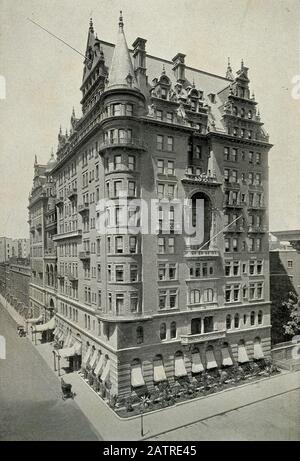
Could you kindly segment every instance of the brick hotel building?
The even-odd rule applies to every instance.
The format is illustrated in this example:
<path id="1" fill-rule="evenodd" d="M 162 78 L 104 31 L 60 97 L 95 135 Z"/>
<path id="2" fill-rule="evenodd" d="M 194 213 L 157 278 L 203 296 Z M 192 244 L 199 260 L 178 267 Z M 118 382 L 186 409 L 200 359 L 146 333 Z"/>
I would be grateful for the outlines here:
<path id="1" fill-rule="evenodd" d="M 268 153 L 271 146 L 261 120 L 254 95 L 250 93 L 248 71 L 243 62 L 235 77 L 229 63 L 225 77 L 186 66 L 184 54 L 179 53 L 170 61 L 147 55 L 145 39 L 138 37 L 129 51 L 125 38 L 123 20 L 120 16 L 116 45 L 99 40 L 90 21 L 81 90 L 82 115 L 78 118 L 72 112 L 70 133 L 59 131 L 57 151 L 46 166 L 35 163 L 34 183 L 29 202 L 32 273 L 30 300 L 37 316 L 43 315 L 46 322 L 54 315 L 56 320 L 55 336 L 67 351 L 64 356 L 82 353 L 82 368 L 90 366 L 106 388 L 121 396 L 128 395 L 132 389 L 146 384 L 150 389 L 156 383 L 198 373 L 203 370 L 270 355 L 270 326 L 268 219 Z M 97 231 L 97 202 L 105 197 L 114 200 L 121 190 L 130 200 L 140 198 L 148 202 L 156 198 L 204 199 L 204 241 L 197 247 L 176 232 L 139 235 L 114 234 L 100 235 Z M 118 221 L 118 208 L 113 218 Z"/>

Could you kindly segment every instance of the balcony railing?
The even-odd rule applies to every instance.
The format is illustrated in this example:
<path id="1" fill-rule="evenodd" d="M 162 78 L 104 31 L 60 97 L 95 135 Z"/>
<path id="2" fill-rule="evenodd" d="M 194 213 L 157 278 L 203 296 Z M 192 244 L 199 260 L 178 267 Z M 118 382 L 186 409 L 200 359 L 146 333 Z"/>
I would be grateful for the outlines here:
<path id="1" fill-rule="evenodd" d="M 244 203 L 237 200 L 233 200 L 235 201 L 226 202 L 225 205 L 225 207 L 239 208 L 243 208 L 244 204 Z"/>
<path id="2" fill-rule="evenodd" d="M 71 199 L 77 197 L 77 188 L 74 188 L 70 190 L 69 191 L 67 195 L 69 199 Z"/>
<path id="3" fill-rule="evenodd" d="M 75 282 L 78 281 L 78 275 L 75 275 L 69 272 L 67 272 L 66 275 L 71 282 Z"/>
<path id="4" fill-rule="evenodd" d="M 215 258 L 220 256 L 220 253 L 218 249 L 194 249 L 187 247 L 185 251 L 185 257 L 200 258 Z"/>
<path id="5" fill-rule="evenodd" d="M 236 225 L 234 224 L 229 226 L 223 231 L 228 232 L 236 232 L 236 233 L 240 232 L 244 232 L 245 230 L 243 226 L 239 225 Z"/>
<path id="6" fill-rule="evenodd" d="M 124 146 L 131 148 L 140 149 L 145 149 L 145 146 L 144 141 L 138 138 L 110 138 L 112 139 L 107 139 L 103 141 L 100 145 L 99 150 L 99 152 L 108 148 Z"/>
<path id="7" fill-rule="evenodd" d="M 225 337 L 226 335 L 226 330 L 221 330 L 219 331 L 215 331 L 207 333 L 192 334 L 186 335 L 181 335 L 180 337 L 182 346 L 183 345 L 188 345 L 209 341 L 221 339 Z"/>
<path id="8" fill-rule="evenodd" d="M 45 249 L 44 254 L 45 257 L 55 257 L 56 259 L 57 255 L 57 248 L 48 248 L 50 249 Z"/>
<path id="9" fill-rule="evenodd" d="M 216 176 L 214 175 L 209 175 L 205 173 L 196 173 L 194 168 L 192 167 L 188 167 L 185 172 L 185 175 L 182 181 L 194 182 L 198 183 L 214 185 L 218 185 L 220 184 L 217 180 Z"/>
<path id="10" fill-rule="evenodd" d="M 82 251 L 80 252 L 79 253 L 79 259 L 84 260 L 89 260 L 90 258 L 90 251 Z"/>
<path id="11" fill-rule="evenodd" d="M 82 231 L 81 229 L 79 230 L 75 230 L 68 232 L 64 233 L 56 234 L 52 237 L 52 240 L 55 241 L 70 238 L 74 238 L 81 237 L 82 235 Z"/>
<path id="12" fill-rule="evenodd" d="M 78 212 L 81 213 L 88 212 L 89 210 L 89 203 L 87 202 L 84 203 L 79 205 L 78 208 Z"/>
<path id="13" fill-rule="evenodd" d="M 59 206 L 63 204 L 64 200 L 63 196 L 60 196 L 56 198 L 55 203 L 58 207 Z"/>
<path id="14" fill-rule="evenodd" d="M 250 233 L 263 233 L 267 232 L 267 226 L 266 226 L 260 225 L 262 226 L 249 226 L 248 231 Z"/>

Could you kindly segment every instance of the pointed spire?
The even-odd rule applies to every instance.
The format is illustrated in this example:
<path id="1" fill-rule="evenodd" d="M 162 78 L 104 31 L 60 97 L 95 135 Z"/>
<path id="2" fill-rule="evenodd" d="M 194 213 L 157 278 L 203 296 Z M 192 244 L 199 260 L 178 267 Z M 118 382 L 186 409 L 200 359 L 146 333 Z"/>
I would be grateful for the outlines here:
<path id="1" fill-rule="evenodd" d="M 162 71 L 162 75 L 165 75 L 166 74 L 165 65 L 166 64 L 163 64 Z"/>
<path id="2" fill-rule="evenodd" d="M 37 156 L 35 153 L 35 158 L 34 165 L 37 165 L 38 161 L 37 163 Z"/>
<path id="3" fill-rule="evenodd" d="M 119 30 L 120 28 L 123 32 L 124 24 L 123 19 L 122 10 L 120 11 L 119 24 Z"/>
<path id="4" fill-rule="evenodd" d="M 122 12 L 120 12 L 119 25 L 118 35 L 112 59 L 108 80 L 108 84 L 107 88 L 120 87 L 129 87 L 138 89 L 138 85 L 135 76 L 131 59 L 126 40 L 124 32 L 124 26 Z"/>
<path id="5" fill-rule="evenodd" d="M 241 70 L 245 69 L 244 68 L 244 62 L 242 58 L 241 63 Z"/>
<path id="6" fill-rule="evenodd" d="M 90 18 L 89 29 L 90 32 L 93 33 L 94 33 L 93 21 L 92 18 Z"/>
<path id="7" fill-rule="evenodd" d="M 52 145 L 51 152 L 51 160 L 54 160 L 54 150 Z"/>
<path id="8" fill-rule="evenodd" d="M 229 56 L 228 58 L 228 62 L 226 74 L 226 78 L 230 80 L 234 80 L 234 76 L 232 70 Z"/>

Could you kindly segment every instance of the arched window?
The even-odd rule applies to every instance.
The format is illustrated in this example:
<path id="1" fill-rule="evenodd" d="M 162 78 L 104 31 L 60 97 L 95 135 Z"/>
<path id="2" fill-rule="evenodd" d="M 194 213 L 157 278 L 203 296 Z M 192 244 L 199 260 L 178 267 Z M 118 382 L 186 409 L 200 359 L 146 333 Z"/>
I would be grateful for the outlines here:
<path id="1" fill-rule="evenodd" d="M 229 313 L 226 317 L 226 329 L 231 329 L 231 316 Z"/>
<path id="2" fill-rule="evenodd" d="M 214 293 L 213 289 L 209 288 L 205 290 L 204 291 L 204 302 L 213 302 L 214 297 Z"/>
<path id="3" fill-rule="evenodd" d="M 237 312 L 234 317 L 234 327 L 237 328 L 239 327 L 239 315 Z"/>
<path id="4" fill-rule="evenodd" d="M 138 328 L 137 326 L 136 333 L 136 338 L 137 344 L 142 344 L 144 341 L 144 334 L 143 327 L 139 326 Z"/>
<path id="5" fill-rule="evenodd" d="M 262 324 L 263 316 L 263 312 L 260 310 L 258 313 L 258 324 Z"/>
<path id="6" fill-rule="evenodd" d="M 191 290 L 190 295 L 190 303 L 193 304 L 200 303 L 200 290 Z"/>
<path id="7" fill-rule="evenodd" d="M 160 338 L 161 340 L 165 340 L 166 338 L 166 323 L 162 323 L 160 326 Z"/>
<path id="8" fill-rule="evenodd" d="M 256 312 L 252 311 L 250 317 L 250 323 L 252 327 L 255 323 L 255 313 Z"/>
<path id="9" fill-rule="evenodd" d="M 238 109 L 235 105 L 233 108 L 233 115 L 237 116 L 238 114 Z"/>
<path id="10" fill-rule="evenodd" d="M 243 320 L 244 326 L 247 322 L 247 316 L 245 313 L 243 316 Z"/>
<path id="11" fill-rule="evenodd" d="M 174 320 L 172 323 L 171 321 L 170 330 L 170 335 L 171 339 L 173 339 L 177 337 L 177 328 L 176 323 Z"/>

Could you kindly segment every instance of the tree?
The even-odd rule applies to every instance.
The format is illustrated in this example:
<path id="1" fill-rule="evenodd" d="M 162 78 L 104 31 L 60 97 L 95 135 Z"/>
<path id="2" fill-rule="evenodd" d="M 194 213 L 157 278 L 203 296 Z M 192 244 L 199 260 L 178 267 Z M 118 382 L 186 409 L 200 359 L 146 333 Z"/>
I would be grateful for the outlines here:
<path id="1" fill-rule="evenodd" d="M 285 334 L 290 336 L 294 336 L 300 333 L 300 297 L 298 297 L 295 293 L 291 292 L 289 294 L 289 298 L 287 302 L 283 303 L 289 314 L 289 319 L 285 325 L 284 326 Z"/>

